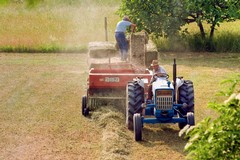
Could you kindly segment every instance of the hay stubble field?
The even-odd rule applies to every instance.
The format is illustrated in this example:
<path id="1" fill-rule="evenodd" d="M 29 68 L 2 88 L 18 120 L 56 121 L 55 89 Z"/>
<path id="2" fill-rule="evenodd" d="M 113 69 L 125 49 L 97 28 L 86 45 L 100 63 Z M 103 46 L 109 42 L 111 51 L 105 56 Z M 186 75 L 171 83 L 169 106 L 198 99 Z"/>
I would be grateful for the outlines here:
<path id="1" fill-rule="evenodd" d="M 125 119 L 124 114 L 112 106 L 103 106 L 102 109 L 92 113 L 90 118 L 83 117 L 81 114 L 81 98 L 85 93 L 86 82 L 88 73 L 87 60 L 87 54 L 34 54 L 2 53 L 0 55 L 0 124 L 0 159 L 155 159 L 161 157 L 161 159 L 184 159 L 185 155 L 183 148 L 187 141 L 182 137 L 178 137 L 179 130 L 177 125 L 146 125 L 143 131 L 143 141 L 138 143 L 133 140 L 133 133 L 125 128 Z M 182 75 L 186 79 L 190 79 L 194 82 L 195 94 L 195 109 L 197 122 L 208 116 L 216 116 L 214 112 L 206 107 L 208 102 L 214 100 L 224 100 L 215 96 L 218 91 L 221 90 L 220 81 L 240 72 L 239 59 L 238 54 L 222 54 L 190 53 L 186 54 L 166 53 L 160 53 L 160 62 L 167 70 L 171 76 L 172 70 L 172 59 L 176 57 L 178 65 L 178 75 Z"/>
<path id="2" fill-rule="evenodd" d="M 145 160 L 154 159 L 184 159 L 186 154 L 183 150 L 187 140 L 178 136 L 179 128 L 175 125 L 145 125 L 143 132 L 143 142 L 137 142 L 133 141 L 133 132 L 127 130 L 125 126 L 125 115 L 113 106 L 102 106 L 100 110 L 94 111 L 90 117 L 86 118 L 81 115 L 81 97 L 86 94 L 86 85 L 88 73 L 87 54 L 59 53 L 0 53 L 0 159 L 6 160 L 45 159 L 115 159 L 141 159 Z M 0 48 L 7 47 L 11 48 L 18 47 L 39 49 L 51 47 L 56 45 L 65 48 L 86 47 L 89 41 L 104 41 L 104 17 L 108 17 L 108 29 L 109 41 L 114 41 L 114 29 L 119 17 L 114 13 L 119 5 L 119 1 L 111 1 L 110 5 L 98 4 L 93 0 L 88 0 L 79 5 L 68 5 L 39 6 L 33 9 L 24 8 L 22 5 L 16 4 L 4 7 L 1 6 L 0 15 L 1 26 L 0 31 Z M 177 69 L 178 75 L 193 81 L 195 92 L 195 113 L 197 123 L 208 116 L 217 117 L 216 113 L 207 107 L 207 103 L 214 100 L 221 102 L 226 99 L 215 96 L 220 90 L 228 88 L 220 85 L 221 81 L 240 73 L 240 57 L 238 53 L 173 53 L 159 53 L 159 61 L 169 73 L 171 80 L 173 58 L 177 59 L 178 68 Z M 232 25 L 225 28 L 232 31 Z M 44 1 L 50 3 L 51 1 Z"/>

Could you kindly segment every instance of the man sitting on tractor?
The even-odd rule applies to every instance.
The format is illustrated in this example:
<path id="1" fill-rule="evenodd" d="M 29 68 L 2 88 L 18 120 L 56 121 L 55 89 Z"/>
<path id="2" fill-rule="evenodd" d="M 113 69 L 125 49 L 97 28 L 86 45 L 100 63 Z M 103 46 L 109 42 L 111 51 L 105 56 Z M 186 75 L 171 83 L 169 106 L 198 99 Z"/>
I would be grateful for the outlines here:
<path id="1" fill-rule="evenodd" d="M 150 102 L 151 102 L 153 95 L 152 88 L 152 84 L 156 79 L 156 77 L 168 77 L 168 75 L 164 68 L 158 64 L 158 60 L 153 60 L 151 65 L 152 71 L 152 77 L 150 83 L 148 87 L 148 94 L 147 103 Z"/>

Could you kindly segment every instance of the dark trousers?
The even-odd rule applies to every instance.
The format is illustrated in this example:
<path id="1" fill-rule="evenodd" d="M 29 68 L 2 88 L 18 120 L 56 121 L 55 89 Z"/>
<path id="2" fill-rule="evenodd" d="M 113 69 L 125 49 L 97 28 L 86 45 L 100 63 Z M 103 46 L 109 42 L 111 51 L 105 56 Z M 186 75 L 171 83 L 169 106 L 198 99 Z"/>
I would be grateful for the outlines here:
<path id="1" fill-rule="evenodd" d="M 148 93 L 147 100 L 152 100 L 153 94 L 152 89 L 152 85 L 151 83 L 148 87 Z"/>
<path id="2" fill-rule="evenodd" d="M 116 32 L 115 34 L 115 38 L 119 47 L 120 51 L 120 55 L 122 60 L 126 60 L 128 56 L 128 44 L 126 39 L 125 34 L 124 32 Z"/>

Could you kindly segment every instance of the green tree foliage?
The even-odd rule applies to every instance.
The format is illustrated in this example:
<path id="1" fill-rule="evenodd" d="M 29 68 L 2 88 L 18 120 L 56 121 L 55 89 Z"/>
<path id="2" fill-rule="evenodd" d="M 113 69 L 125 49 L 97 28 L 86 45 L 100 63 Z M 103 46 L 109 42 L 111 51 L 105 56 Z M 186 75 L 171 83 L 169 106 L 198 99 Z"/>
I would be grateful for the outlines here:
<path id="1" fill-rule="evenodd" d="M 184 9 L 183 4 L 178 2 L 177 0 L 167 0 L 163 1 L 159 0 L 137 0 L 135 1 L 123 0 L 120 8 L 118 12 L 119 15 L 121 16 L 125 15 L 129 15 L 132 19 L 138 26 L 139 31 L 140 30 L 145 30 L 149 33 L 153 33 L 158 36 L 165 36 L 169 35 L 174 34 L 179 30 L 181 26 L 185 24 L 184 20 L 187 16 L 183 9 Z"/>
<path id="2" fill-rule="evenodd" d="M 189 159 L 204 160 L 212 159 L 227 160 L 235 160 L 240 159 L 240 99 L 240 92 L 239 88 L 240 80 L 240 74 L 236 79 L 224 81 L 227 82 L 232 82 L 229 91 L 224 95 L 229 95 L 231 92 L 231 96 L 222 104 L 210 103 L 209 106 L 214 109 L 219 113 L 219 117 L 212 121 L 211 118 L 206 118 L 201 122 L 194 128 L 187 133 L 190 138 L 185 148 L 188 152 L 187 156 Z"/>
<path id="3" fill-rule="evenodd" d="M 5 5 L 9 3 L 22 3 L 26 5 L 26 6 L 31 8 L 35 6 L 41 2 L 45 1 L 43 0 L 0 0 L 0 5 Z"/>
<path id="4" fill-rule="evenodd" d="M 186 9 L 189 14 L 188 13 L 189 18 L 186 20 L 190 22 L 195 22 L 198 24 L 202 37 L 205 38 L 205 31 L 203 27 L 202 22 L 205 21 L 209 24 L 210 24 L 210 31 L 209 36 L 211 41 L 213 39 L 214 33 L 216 26 L 219 26 L 221 22 L 228 21 L 233 21 L 240 18 L 240 4 L 238 0 L 186 0 Z"/>
<path id="5" fill-rule="evenodd" d="M 163 0 L 122 0 L 122 4 L 118 12 L 121 17 L 125 14 L 130 16 L 138 26 L 139 30 L 145 29 L 149 33 L 153 33 L 158 36 L 169 35 L 175 35 L 180 30 L 182 26 L 188 23 L 197 23 L 201 33 L 202 38 L 205 39 L 205 30 L 202 23 L 205 21 L 211 25 L 209 35 L 211 40 L 213 37 L 216 26 L 220 26 L 220 22 L 227 21 L 232 21 L 240 18 L 240 5 L 239 0 Z"/>
<path id="6" fill-rule="evenodd" d="M 8 0 L 0 0 L 0 5 L 4 5 L 8 3 L 10 1 Z"/>

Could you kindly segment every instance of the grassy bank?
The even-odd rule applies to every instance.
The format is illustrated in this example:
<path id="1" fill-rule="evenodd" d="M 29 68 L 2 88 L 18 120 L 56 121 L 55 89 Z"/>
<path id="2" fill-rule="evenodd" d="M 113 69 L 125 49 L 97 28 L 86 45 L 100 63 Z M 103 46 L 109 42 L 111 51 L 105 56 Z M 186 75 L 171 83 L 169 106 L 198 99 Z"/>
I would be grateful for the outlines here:
<path id="1" fill-rule="evenodd" d="M 117 10 L 118 2 L 107 1 L 110 3 L 105 2 L 91 1 L 80 1 L 68 4 L 61 1 L 46 1 L 44 4 L 39 4 L 33 8 L 26 7 L 24 3 L 11 3 L 2 7 L 1 5 L 0 16 L 1 25 L 0 30 L 0 50 L 10 52 L 18 51 L 19 52 L 50 52 L 54 51 L 57 52 L 62 51 L 67 52 L 71 52 L 75 51 L 80 52 L 86 50 L 88 42 L 93 41 L 105 41 L 104 17 L 108 17 L 108 33 L 110 42 L 114 40 L 114 30 L 116 23 L 119 19 L 119 17 L 113 13 Z"/>
<path id="2" fill-rule="evenodd" d="M 88 43 L 92 41 L 105 41 L 104 17 L 107 17 L 108 21 L 108 40 L 115 42 L 114 33 L 115 27 L 120 18 L 115 12 L 119 8 L 121 1 L 107 0 L 73 0 L 69 1 L 57 0 L 40 0 L 34 5 L 29 5 L 24 1 L 16 1 L 0 6 L 0 20 L 1 24 L 0 31 L 0 51 L 3 52 L 86 52 Z M 160 38 L 155 40 L 155 42 L 159 51 L 204 51 L 204 44 L 199 35 L 199 30 L 196 24 L 195 23 L 187 25 L 190 35 L 179 38 L 167 39 Z M 239 44 L 240 31 L 239 27 L 240 21 L 223 23 L 217 29 L 215 33 L 214 43 L 217 52 L 240 52 L 240 42 Z"/>

